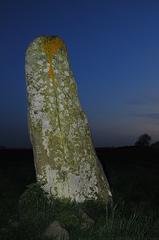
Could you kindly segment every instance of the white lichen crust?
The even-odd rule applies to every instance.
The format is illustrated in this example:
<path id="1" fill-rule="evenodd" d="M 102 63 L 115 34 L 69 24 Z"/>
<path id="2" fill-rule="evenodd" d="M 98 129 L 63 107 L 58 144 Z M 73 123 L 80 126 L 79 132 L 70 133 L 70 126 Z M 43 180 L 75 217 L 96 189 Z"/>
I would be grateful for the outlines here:
<path id="1" fill-rule="evenodd" d="M 28 100 L 28 118 L 30 137 L 33 146 L 35 167 L 36 169 L 37 180 L 41 182 L 45 181 L 44 189 L 57 198 L 67 198 L 81 202 L 88 200 L 101 200 L 107 202 L 111 199 L 111 195 L 110 188 L 101 166 L 97 157 L 93 146 L 86 116 L 81 108 L 78 97 L 76 84 L 69 63 L 66 48 L 62 40 L 57 37 L 39 37 L 32 42 L 26 52 L 26 65 L 25 69 L 26 73 Z"/>

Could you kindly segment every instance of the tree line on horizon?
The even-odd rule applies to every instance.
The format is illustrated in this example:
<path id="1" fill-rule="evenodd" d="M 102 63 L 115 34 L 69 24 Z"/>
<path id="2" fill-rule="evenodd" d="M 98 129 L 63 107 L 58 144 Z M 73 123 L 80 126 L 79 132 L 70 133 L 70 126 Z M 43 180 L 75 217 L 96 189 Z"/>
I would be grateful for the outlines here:
<path id="1" fill-rule="evenodd" d="M 146 133 L 142 134 L 139 136 L 134 144 L 134 146 L 139 147 L 150 147 L 150 146 L 154 148 L 159 148 L 159 141 L 158 141 L 151 143 L 152 139 L 150 135 Z M 6 146 L 2 145 L 0 145 L 0 150 L 8 149 Z"/>
<path id="2" fill-rule="evenodd" d="M 151 136 L 149 134 L 145 133 L 145 134 L 140 135 L 134 145 L 137 147 L 150 147 L 150 146 L 155 148 L 159 148 L 159 141 L 157 141 L 151 144 L 151 140 L 152 140 Z"/>

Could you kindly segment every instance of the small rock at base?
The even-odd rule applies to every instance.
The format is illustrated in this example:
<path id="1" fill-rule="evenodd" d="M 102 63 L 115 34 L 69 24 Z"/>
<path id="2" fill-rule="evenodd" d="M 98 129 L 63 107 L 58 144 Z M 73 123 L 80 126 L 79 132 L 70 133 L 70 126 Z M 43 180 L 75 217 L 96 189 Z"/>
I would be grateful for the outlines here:
<path id="1" fill-rule="evenodd" d="M 49 225 L 45 231 L 44 236 L 50 238 L 56 238 L 58 240 L 63 240 L 61 239 L 69 240 L 69 235 L 66 229 L 63 228 L 58 221 L 55 221 Z"/>

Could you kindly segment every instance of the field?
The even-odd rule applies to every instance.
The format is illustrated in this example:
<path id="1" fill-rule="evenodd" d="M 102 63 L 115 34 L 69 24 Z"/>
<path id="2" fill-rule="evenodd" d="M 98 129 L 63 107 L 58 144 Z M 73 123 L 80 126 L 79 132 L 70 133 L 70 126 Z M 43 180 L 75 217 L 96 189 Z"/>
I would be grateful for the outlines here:
<path id="1" fill-rule="evenodd" d="M 127 239 L 131 240 L 140 239 L 155 240 L 159 239 L 159 150 L 151 147 L 124 147 L 120 148 L 101 148 L 95 149 L 105 171 L 110 184 L 113 196 L 113 205 L 111 213 L 105 212 L 103 216 L 99 209 L 94 206 L 88 214 L 93 216 L 93 214 L 100 217 L 96 218 L 97 223 L 93 230 L 85 231 L 80 237 L 75 234 L 78 228 L 78 224 L 71 226 L 72 222 L 67 224 L 68 218 L 65 224 L 67 230 L 71 232 L 72 231 L 71 239 L 81 239 L 79 240 L 88 239 L 113 239 Z M 14 150 L 4 149 L 0 151 L 1 166 L 0 171 L 0 239 L 41 239 L 37 232 L 41 230 L 33 230 L 33 233 L 28 234 L 27 232 L 28 226 L 20 226 L 19 219 L 19 199 L 22 194 L 27 189 L 27 185 L 34 183 L 36 181 L 33 160 L 32 150 Z M 101 220 L 104 215 L 105 220 Z M 32 209 L 31 204 L 28 208 Z M 63 214 L 66 215 L 65 209 Z M 65 219 L 63 215 L 61 219 Z M 89 236 L 87 235 L 89 231 Z"/>

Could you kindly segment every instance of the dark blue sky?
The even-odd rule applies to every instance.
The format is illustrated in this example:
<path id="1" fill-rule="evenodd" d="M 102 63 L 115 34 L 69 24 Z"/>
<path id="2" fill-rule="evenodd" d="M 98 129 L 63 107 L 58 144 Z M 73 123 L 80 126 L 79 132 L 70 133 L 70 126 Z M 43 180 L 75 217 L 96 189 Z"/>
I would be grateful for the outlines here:
<path id="1" fill-rule="evenodd" d="M 141 134 L 146 132 L 151 135 L 154 141 L 159 140 L 159 1 L 149 1 L 130 1 L 89 0 L 85 1 L 67 0 L 40 0 L 36 1 L 26 0 L 21 1 L 17 0 L 2 0 L 0 4 L 0 22 L 1 36 L 0 40 L 1 44 L 0 59 L 1 84 L 0 91 L 0 145 L 4 145 L 10 147 L 28 147 L 30 143 L 27 131 L 27 109 L 26 90 L 24 72 L 24 61 L 25 51 L 29 43 L 36 37 L 42 35 L 58 35 L 63 38 L 66 43 L 68 48 L 73 72 L 78 85 L 78 89 L 81 103 L 88 117 L 92 131 L 94 141 L 97 146 L 115 146 L 133 144 L 137 137 Z"/>

